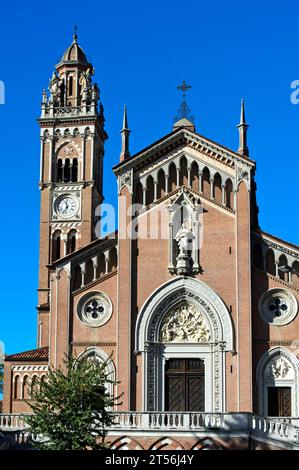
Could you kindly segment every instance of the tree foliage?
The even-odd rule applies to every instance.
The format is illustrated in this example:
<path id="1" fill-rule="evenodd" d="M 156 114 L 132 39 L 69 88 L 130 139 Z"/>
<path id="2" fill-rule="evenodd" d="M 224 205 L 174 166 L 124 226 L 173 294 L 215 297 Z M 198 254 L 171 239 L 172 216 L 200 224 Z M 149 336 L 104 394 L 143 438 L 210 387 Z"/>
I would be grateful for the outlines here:
<path id="1" fill-rule="evenodd" d="M 50 368 L 47 380 L 43 382 L 38 381 L 31 392 L 31 400 L 27 401 L 34 414 L 25 419 L 32 433 L 43 437 L 37 445 L 40 449 L 61 450 L 70 450 L 99 449 L 106 448 L 108 444 L 104 444 L 104 439 L 107 434 L 106 428 L 113 423 L 111 409 L 118 404 L 118 397 L 110 396 L 107 390 L 107 383 L 113 383 L 107 372 L 106 363 L 92 362 L 86 360 L 80 362 L 69 356 L 65 361 L 65 366 L 63 370 Z"/>

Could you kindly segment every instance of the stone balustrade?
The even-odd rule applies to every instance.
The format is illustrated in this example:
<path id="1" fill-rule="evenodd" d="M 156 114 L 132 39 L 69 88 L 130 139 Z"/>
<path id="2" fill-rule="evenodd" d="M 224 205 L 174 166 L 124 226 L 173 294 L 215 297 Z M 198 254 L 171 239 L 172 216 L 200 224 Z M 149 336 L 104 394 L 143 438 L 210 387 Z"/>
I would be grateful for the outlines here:
<path id="1" fill-rule="evenodd" d="M 166 432 L 173 434 L 187 432 L 200 435 L 202 432 L 206 435 L 213 434 L 217 434 L 226 435 L 231 433 L 235 436 L 250 436 L 258 441 L 270 442 L 276 445 L 299 450 L 299 427 L 298 419 L 294 418 L 274 418 L 262 417 L 249 413 L 212 413 L 190 412 L 181 413 L 177 412 L 134 412 L 113 412 L 113 424 L 107 429 L 110 435 L 116 435 L 125 433 L 128 435 L 133 435 L 137 432 L 147 434 L 162 434 Z M 7 432 L 22 436 L 26 431 L 26 414 L 0 414 L 0 432 Z"/>

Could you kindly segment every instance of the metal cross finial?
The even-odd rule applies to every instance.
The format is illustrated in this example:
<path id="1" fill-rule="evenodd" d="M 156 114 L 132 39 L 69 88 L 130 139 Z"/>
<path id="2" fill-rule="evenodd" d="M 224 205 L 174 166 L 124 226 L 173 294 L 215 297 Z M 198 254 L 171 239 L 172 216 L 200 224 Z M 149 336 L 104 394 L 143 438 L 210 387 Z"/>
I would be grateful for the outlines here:
<path id="1" fill-rule="evenodd" d="M 73 38 L 75 43 L 77 40 L 77 25 L 74 25 L 74 33 Z"/>
<path id="2" fill-rule="evenodd" d="M 192 88 L 192 86 L 187 84 L 185 80 L 183 80 L 181 85 L 177 86 L 177 90 L 178 89 L 182 91 L 182 95 L 184 99 L 186 96 L 186 91 L 187 91 Z"/>
<path id="3" fill-rule="evenodd" d="M 187 91 L 192 88 L 192 86 L 187 84 L 185 80 L 183 80 L 181 84 L 177 86 L 177 89 L 182 91 L 182 102 L 178 110 L 178 115 L 174 118 L 174 122 L 176 122 L 184 118 L 189 120 L 194 123 L 194 118 L 191 114 L 191 111 L 185 99 Z"/>

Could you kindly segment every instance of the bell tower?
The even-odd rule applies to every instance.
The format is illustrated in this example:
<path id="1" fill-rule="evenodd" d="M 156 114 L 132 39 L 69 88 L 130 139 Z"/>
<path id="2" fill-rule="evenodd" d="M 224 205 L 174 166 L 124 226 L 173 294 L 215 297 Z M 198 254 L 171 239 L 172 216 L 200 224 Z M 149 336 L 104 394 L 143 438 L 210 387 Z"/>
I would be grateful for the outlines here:
<path id="1" fill-rule="evenodd" d="M 94 69 L 77 41 L 77 36 L 75 32 L 72 43 L 65 51 L 60 62 L 56 66 L 49 82 L 49 95 L 44 89 L 42 98 L 41 115 L 39 119 L 41 147 L 40 154 L 40 177 L 39 186 L 41 194 L 39 275 L 38 298 L 38 347 L 47 346 L 49 341 L 49 275 L 47 265 L 89 243 L 95 238 L 95 208 L 103 199 L 103 169 L 104 143 L 108 136 L 104 129 L 103 107 L 99 100 L 99 88 L 93 81 Z"/>

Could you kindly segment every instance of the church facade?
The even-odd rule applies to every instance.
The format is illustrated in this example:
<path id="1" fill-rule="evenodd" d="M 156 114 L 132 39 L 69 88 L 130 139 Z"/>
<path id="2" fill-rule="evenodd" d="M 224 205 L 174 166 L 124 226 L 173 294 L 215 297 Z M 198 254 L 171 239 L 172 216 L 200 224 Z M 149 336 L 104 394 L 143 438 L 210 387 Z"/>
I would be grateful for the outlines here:
<path id="1" fill-rule="evenodd" d="M 50 97 L 44 90 L 39 121 L 41 146 L 39 187 L 41 196 L 38 304 L 38 344 L 36 349 L 6 356 L 3 413 L 17 415 L 31 411 L 25 401 L 38 378 L 46 379 L 48 367 L 61 367 L 66 353 L 72 353 L 80 360 L 88 357 L 107 362 L 111 377 L 119 382 L 109 390 L 116 395 L 122 394 L 122 404 L 116 411 L 118 421 L 110 435 L 114 448 L 200 448 L 199 438 L 213 436 L 219 423 L 229 422 L 234 430 L 234 416 L 244 420 L 274 417 L 273 423 L 294 423 L 299 416 L 299 320 L 298 311 L 299 289 L 299 247 L 262 231 L 259 226 L 255 178 L 256 165 L 249 155 L 244 102 L 241 106 L 238 151 L 231 150 L 197 133 L 184 100 L 178 118 L 169 134 L 131 157 L 129 150 L 129 133 L 126 110 L 124 114 L 120 161 L 113 169 L 118 185 L 118 231 L 99 238 L 103 197 L 103 163 L 106 135 L 103 105 L 99 102 L 99 89 L 93 81 L 93 70 L 75 36 L 72 43 L 63 55 L 50 80 Z"/>

